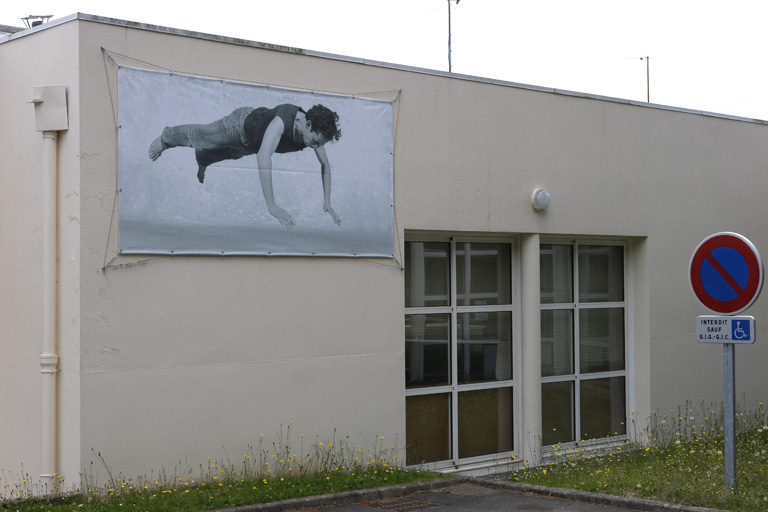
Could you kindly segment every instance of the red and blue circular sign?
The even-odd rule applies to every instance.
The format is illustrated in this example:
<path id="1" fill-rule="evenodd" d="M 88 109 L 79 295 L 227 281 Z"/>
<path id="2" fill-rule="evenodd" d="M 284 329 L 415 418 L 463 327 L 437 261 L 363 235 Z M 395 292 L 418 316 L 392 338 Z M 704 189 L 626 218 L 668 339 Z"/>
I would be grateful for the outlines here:
<path id="1" fill-rule="evenodd" d="M 735 233 L 723 232 L 711 235 L 702 241 L 693 253 L 689 266 L 689 277 L 692 291 L 702 305 L 717 313 L 725 315 L 735 315 L 747 309 L 759 296 L 763 282 L 763 263 L 755 246 L 747 238 Z"/>

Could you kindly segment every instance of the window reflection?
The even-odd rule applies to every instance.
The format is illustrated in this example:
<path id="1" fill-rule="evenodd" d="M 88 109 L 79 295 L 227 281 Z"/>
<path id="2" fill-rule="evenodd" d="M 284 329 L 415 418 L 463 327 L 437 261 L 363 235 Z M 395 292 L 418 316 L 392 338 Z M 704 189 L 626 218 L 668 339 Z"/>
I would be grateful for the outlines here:
<path id="1" fill-rule="evenodd" d="M 579 297 L 579 302 L 618 302 L 624 300 L 624 277 L 623 246 L 595 246 L 583 245 L 578 247 Z"/>
<path id="2" fill-rule="evenodd" d="M 456 244 L 457 288 L 457 301 L 459 306 L 511 304 L 511 278 L 510 273 L 511 263 L 511 248 L 509 244 L 478 243 L 465 242 Z"/>
<path id="3" fill-rule="evenodd" d="M 450 305 L 450 244 L 433 242 L 410 242 L 405 244 L 405 266 L 407 270 L 405 284 L 405 307 L 427 307 L 446 306 Z"/>
<path id="4" fill-rule="evenodd" d="M 507 380 L 512 378 L 511 323 L 511 314 L 507 312 L 477 312 L 458 314 L 457 336 L 458 340 L 458 380 L 463 383 L 499 380 Z"/>
<path id="5" fill-rule="evenodd" d="M 444 385 L 449 383 L 450 314 L 433 314 L 429 315 L 405 315 L 405 332 L 406 386 L 410 387 Z"/>
<path id="6" fill-rule="evenodd" d="M 458 410 L 459 440 L 459 458 L 470 457 L 502 452 L 510 452 L 513 448 L 513 397 L 512 388 L 501 388 L 465 392 L 459 393 Z"/>

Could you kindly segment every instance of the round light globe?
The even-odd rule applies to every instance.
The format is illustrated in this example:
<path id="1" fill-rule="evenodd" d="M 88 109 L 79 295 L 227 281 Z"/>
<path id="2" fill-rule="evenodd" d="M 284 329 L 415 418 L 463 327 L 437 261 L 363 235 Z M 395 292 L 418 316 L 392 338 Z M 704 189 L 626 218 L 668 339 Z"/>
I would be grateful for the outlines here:
<path id="1" fill-rule="evenodd" d="M 531 204 L 534 210 L 538 211 L 542 211 L 548 208 L 551 202 L 551 198 L 549 192 L 542 188 L 538 188 L 533 191 L 531 198 Z"/>

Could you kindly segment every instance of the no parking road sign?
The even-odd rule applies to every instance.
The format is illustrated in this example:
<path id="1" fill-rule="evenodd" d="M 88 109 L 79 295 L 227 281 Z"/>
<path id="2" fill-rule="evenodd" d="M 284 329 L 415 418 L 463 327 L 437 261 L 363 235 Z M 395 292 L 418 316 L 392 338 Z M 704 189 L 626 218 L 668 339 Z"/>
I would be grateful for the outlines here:
<path id="1" fill-rule="evenodd" d="M 692 255 L 689 267 L 689 279 L 694 294 L 702 305 L 718 314 L 729 315 L 737 314 L 748 308 L 757 298 L 761 290 L 763 282 L 763 263 L 755 246 L 746 238 L 736 233 L 724 232 L 709 236 L 701 242 Z"/>
<path id="2" fill-rule="evenodd" d="M 763 264 L 757 249 L 747 238 L 735 233 L 724 232 L 714 234 L 704 239 L 694 251 L 689 266 L 689 281 L 694 294 L 702 305 L 715 312 L 725 316 L 700 316 L 697 320 L 697 335 L 700 342 L 723 343 L 724 416 L 725 494 L 730 494 L 736 488 L 735 401 L 735 343 L 753 343 L 755 335 L 755 322 L 753 317 L 734 316 L 748 308 L 756 299 L 761 291 L 763 280 Z"/>

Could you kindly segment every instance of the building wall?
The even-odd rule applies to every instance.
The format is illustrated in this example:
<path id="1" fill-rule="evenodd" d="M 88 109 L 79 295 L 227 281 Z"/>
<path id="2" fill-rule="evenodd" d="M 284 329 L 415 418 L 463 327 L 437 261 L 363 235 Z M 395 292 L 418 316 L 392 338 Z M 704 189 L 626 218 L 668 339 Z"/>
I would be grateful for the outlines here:
<path id="1" fill-rule="evenodd" d="M 0 109 L 3 121 L 0 125 L 0 152 L 4 155 L 0 175 L 0 280 L 3 288 L 0 297 L 0 441 L 0 467 L 17 476 L 23 471 L 35 476 L 41 473 L 41 377 L 39 357 L 42 343 L 42 163 L 43 135 L 36 131 L 35 110 L 30 102 L 34 86 L 67 85 L 70 129 L 59 133 L 58 177 L 58 302 L 56 334 L 59 354 L 59 460 L 76 475 L 79 467 L 79 340 L 80 336 L 79 231 L 80 185 L 78 139 L 78 77 L 77 24 L 71 23 L 44 29 L 33 29 L 34 36 L 17 35 L 0 45 Z"/>
<path id="2" fill-rule="evenodd" d="M 395 156 L 396 256 L 401 264 L 405 232 L 483 233 L 514 236 L 529 233 L 567 237 L 615 237 L 631 240 L 632 273 L 634 405 L 640 421 L 653 409 L 673 408 L 686 400 L 720 400 L 722 387 L 720 346 L 702 346 L 693 340 L 695 316 L 706 313 L 690 293 L 686 272 L 692 250 L 708 234 L 725 230 L 740 232 L 766 251 L 768 232 L 761 226 L 758 209 L 766 183 L 768 127 L 759 124 L 466 79 L 273 50 L 130 26 L 79 20 L 61 25 L 44 37 L 79 36 L 79 62 L 54 76 L 72 77 L 78 138 L 62 141 L 65 154 L 76 157 L 80 175 L 59 190 L 64 205 L 77 190 L 79 232 L 63 234 L 60 255 L 65 276 L 75 264 L 79 291 L 63 295 L 59 329 L 76 317 L 79 343 L 65 348 L 78 351 L 79 370 L 62 400 L 79 402 L 77 421 L 63 417 L 66 450 L 78 453 L 62 465 L 68 478 L 93 460 L 93 452 L 101 452 L 108 464 L 131 475 L 186 464 L 195 467 L 207 458 L 241 452 L 291 422 L 296 434 L 381 436 L 404 445 L 403 271 L 391 260 L 360 261 L 340 258 L 177 257 L 101 270 L 116 248 L 116 71 L 102 47 L 121 65 L 148 66 L 140 61 L 177 72 L 336 93 L 395 98 Z M 768 351 L 761 342 L 737 349 L 737 390 L 749 403 L 767 395 L 759 364 Z M 36 385 L 36 351 L 0 374 L 9 379 L 27 371 L 29 386 Z M 536 214 L 528 204 L 532 189 L 542 186 L 553 195 L 548 211 Z M 760 322 L 767 306 L 760 300 L 748 311 L 758 319 L 758 340 L 765 334 Z M 3 202 L 24 211 L 29 205 L 1 191 Z M 20 58 L 8 47 L 22 40 L 0 45 L 0 58 Z M 114 264 L 133 263 L 147 258 L 119 256 Z M 518 340 L 524 352 L 538 340 Z M 536 314 L 522 319 L 523 324 L 540 322 Z M 72 211 L 59 212 L 66 226 Z M 12 351 L 5 340 L 1 357 Z M 22 136 L 35 141 L 31 128 Z"/>
<path id="3" fill-rule="evenodd" d="M 106 75 L 100 48 L 184 72 L 334 91 L 333 70 L 297 75 L 298 66 L 318 59 L 92 23 L 82 23 L 84 35 L 81 47 L 84 77 L 81 93 L 91 107 L 83 111 L 83 150 L 93 157 L 82 161 L 83 185 L 82 250 L 83 322 L 82 351 L 83 429 L 82 460 L 85 465 L 92 459 L 91 448 L 101 452 L 108 464 L 132 474 L 162 468 L 172 470 L 180 459 L 195 467 L 207 458 L 243 453 L 263 435 L 271 442 L 280 426 L 292 423 L 293 433 L 330 438 L 335 431 L 353 438 L 383 436 L 391 443 L 404 431 L 402 281 L 401 269 L 387 260 L 384 266 L 344 258 L 178 257 L 101 271 L 114 201 L 116 171 L 115 120 L 111 113 L 115 93 L 110 97 L 109 86 L 117 83 L 113 64 Z M 108 258 L 115 254 L 117 230 L 113 228 Z M 144 259 L 120 256 L 114 264 Z M 261 201 L 261 190 L 254 190 L 254 200 Z M 137 64 L 117 57 L 119 64 Z"/>

